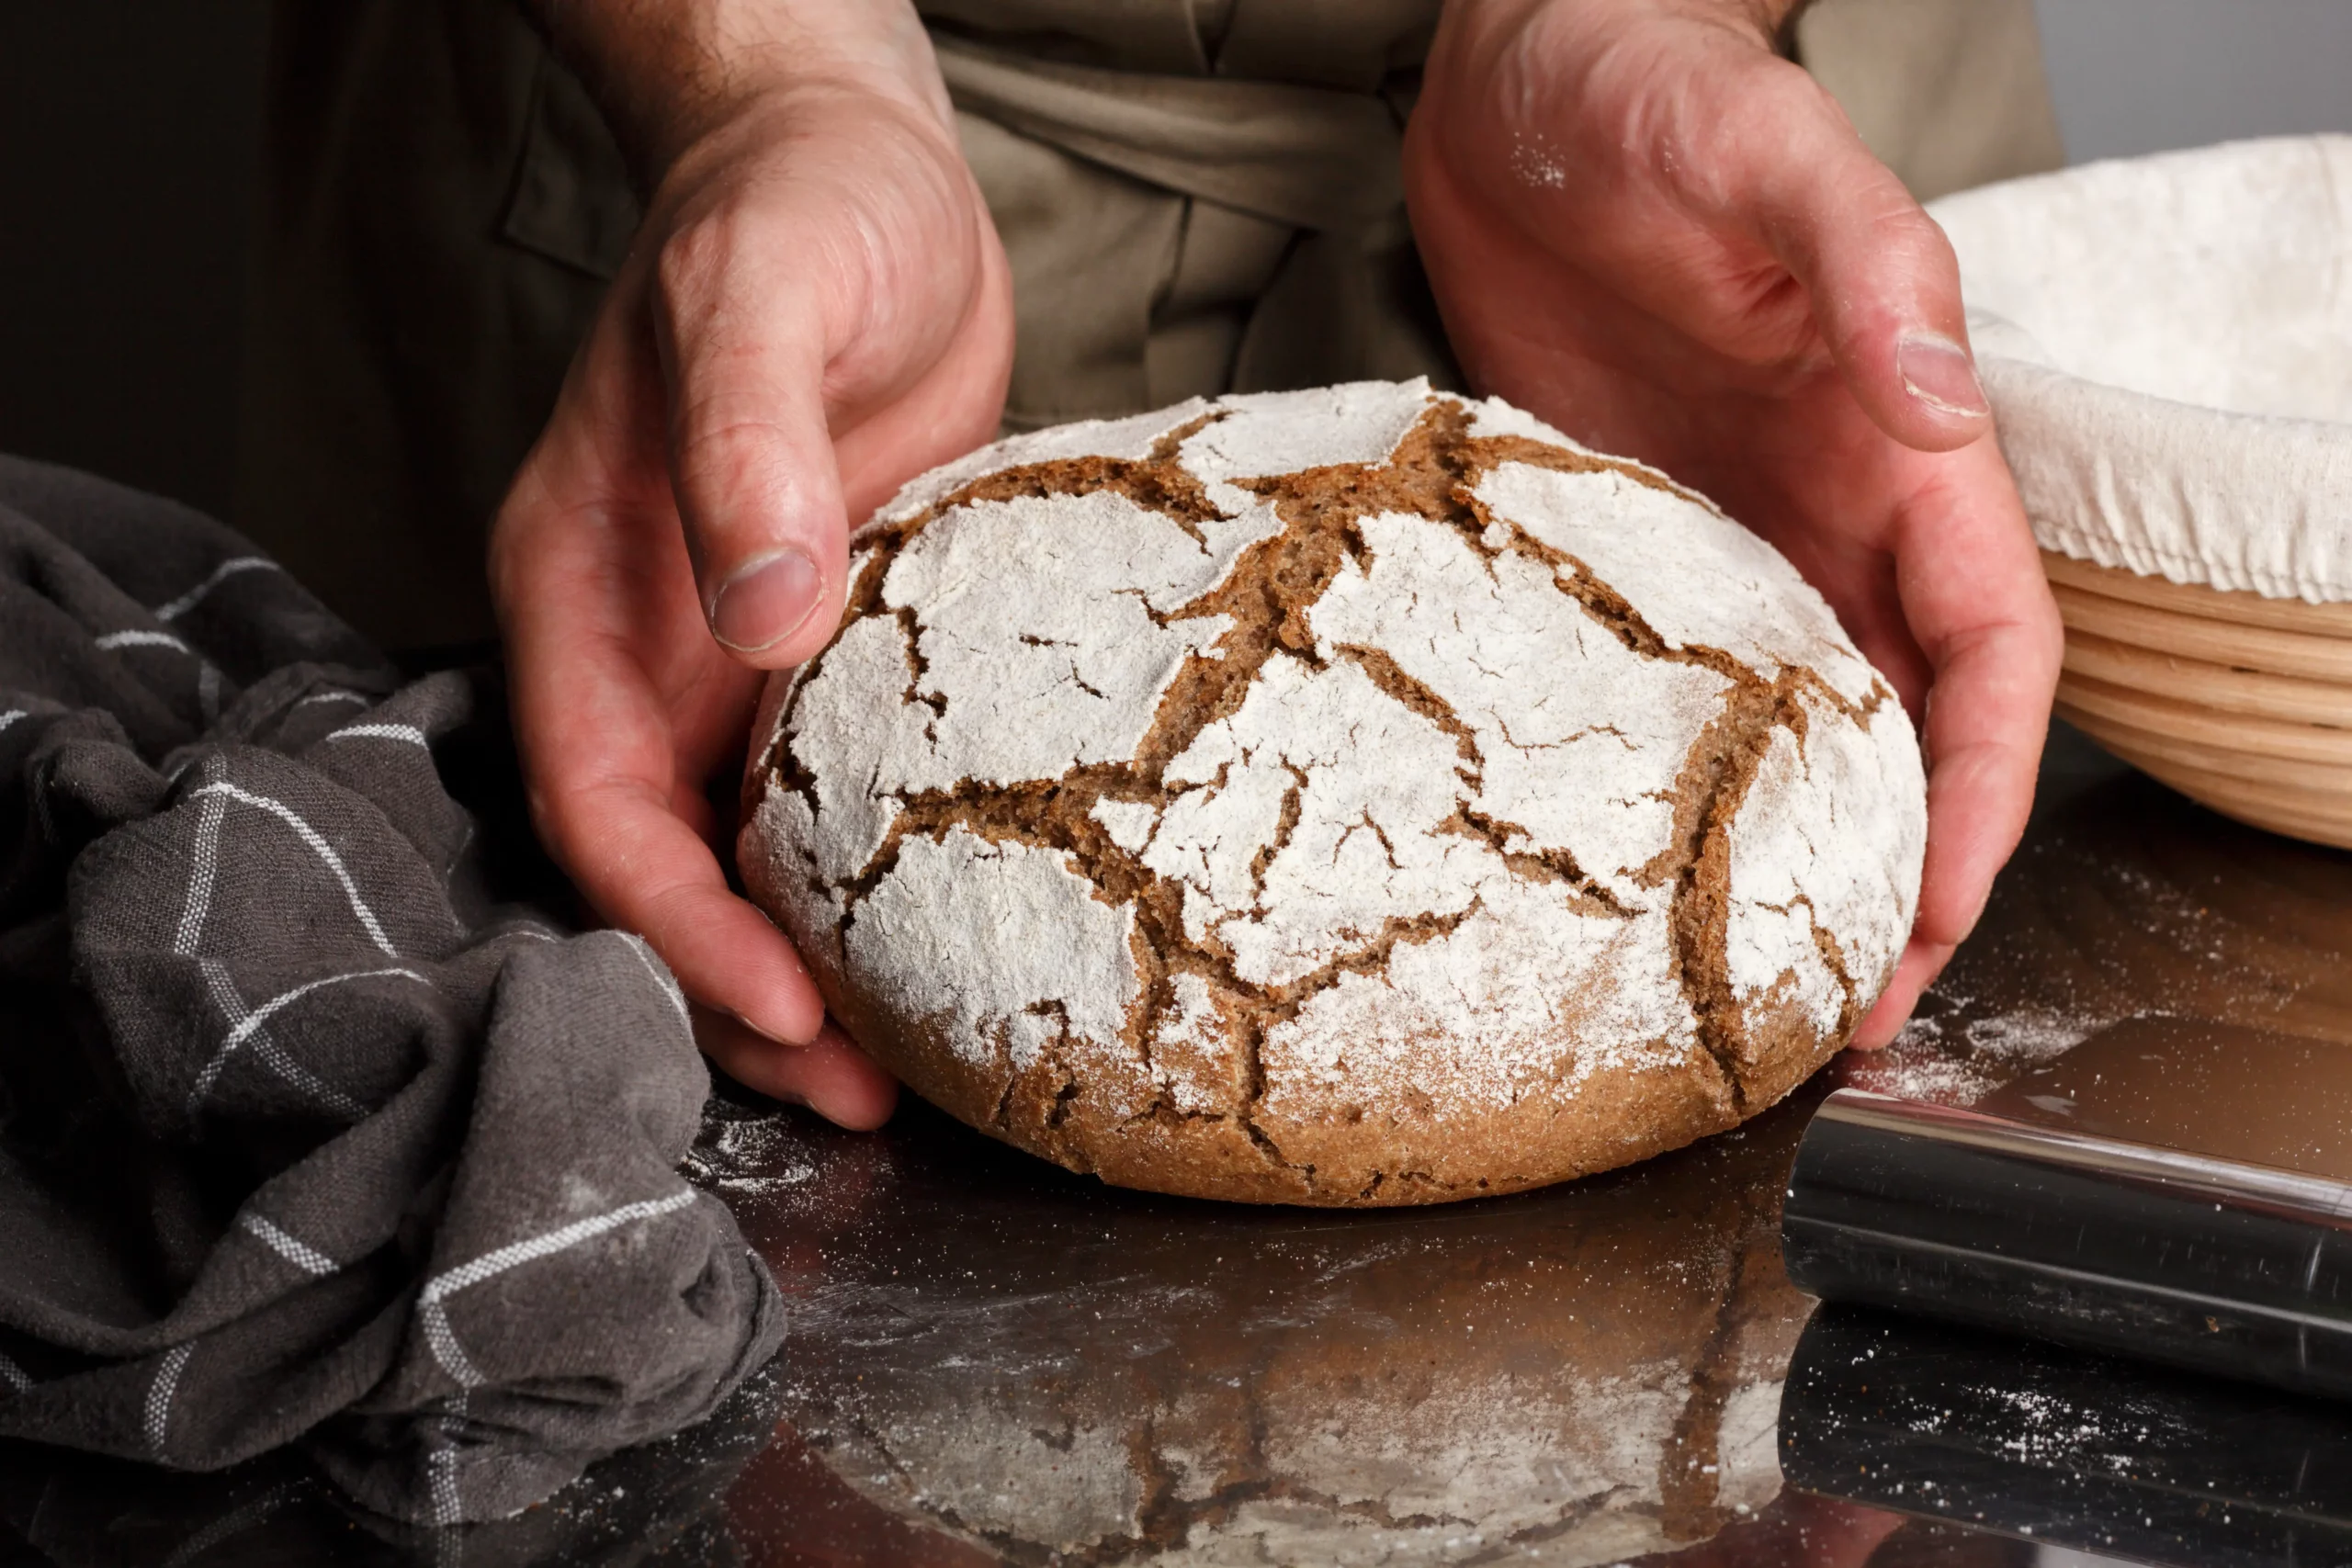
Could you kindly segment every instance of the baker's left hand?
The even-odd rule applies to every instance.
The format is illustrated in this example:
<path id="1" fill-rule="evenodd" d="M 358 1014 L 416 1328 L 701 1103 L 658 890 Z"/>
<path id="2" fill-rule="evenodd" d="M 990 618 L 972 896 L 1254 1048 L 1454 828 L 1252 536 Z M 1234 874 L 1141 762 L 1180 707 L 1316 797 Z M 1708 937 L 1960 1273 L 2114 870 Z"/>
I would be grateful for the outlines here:
<path id="1" fill-rule="evenodd" d="M 1778 547 L 1819 590 L 1920 722 L 1929 765 L 1929 835 L 1917 919 L 1896 974 L 1855 1043 L 1884 1043 L 1972 926 L 2027 819 L 2061 649 L 2060 626 L 1969 355 L 1955 257 L 1941 231 L 1862 143 L 1833 99 L 1771 45 L 1791 0 L 1449 0 L 1407 139 L 1406 176 L 1415 231 L 1454 347 L 1476 389 L 1510 399 L 1598 449 L 1641 457 L 1700 490 Z"/>
<path id="2" fill-rule="evenodd" d="M 536 0 L 542 19 L 584 69 L 652 193 L 643 226 L 492 530 L 491 581 L 507 650 L 515 731 L 536 826 L 551 853 L 605 920 L 645 936 L 695 1004 L 696 1040 L 742 1083 L 860 1128 L 888 1115 L 896 1086 L 832 1024 L 809 970 L 770 919 L 730 888 L 722 865 L 732 840 L 706 794 L 715 774 L 731 795 L 764 672 L 807 660 L 831 638 L 847 588 L 848 530 L 907 479 L 990 438 L 1012 356 L 1012 299 L 1001 245 L 966 163 L 927 36 L 910 0 Z"/>

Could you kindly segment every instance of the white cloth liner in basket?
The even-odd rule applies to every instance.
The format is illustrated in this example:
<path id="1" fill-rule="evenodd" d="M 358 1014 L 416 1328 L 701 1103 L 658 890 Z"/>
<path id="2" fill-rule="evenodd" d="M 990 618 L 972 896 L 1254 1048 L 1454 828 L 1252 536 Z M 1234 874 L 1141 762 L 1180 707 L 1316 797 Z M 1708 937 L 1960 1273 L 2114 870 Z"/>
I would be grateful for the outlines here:
<path id="1" fill-rule="evenodd" d="M 1929 207 L 1958 251 L 1980 371 L 2036 537 L 2045 549 L 2149 576 L 2314 602 L 2352 601 L 2352 136 L 2266 139 L 2079 167 L 1957 194 Z"/>

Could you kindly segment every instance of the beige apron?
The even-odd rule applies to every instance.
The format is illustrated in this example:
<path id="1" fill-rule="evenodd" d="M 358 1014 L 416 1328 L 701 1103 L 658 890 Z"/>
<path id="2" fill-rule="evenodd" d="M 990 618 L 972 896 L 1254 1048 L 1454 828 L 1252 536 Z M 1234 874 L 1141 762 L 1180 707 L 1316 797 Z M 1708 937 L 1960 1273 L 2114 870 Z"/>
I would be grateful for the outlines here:
<path id="1" fill-rule="evenodd" d="M 396 649 L 460 642 L 492 631 L 481 563 L 487 523 L 537 428 L 638 219 L 620 160 L 587 96 L 509 6 L 469 0 L 279 0 L 273 46 L 268 177 L 257 237 L 242 412 L 237 522 L 367 631 Z M 1459 384 L 1405 220 L 1397 152 L 1439 0 L 921 0 L 957 110 L 960 136 L 1012 260 L 1019 341 L 1005 422 L 1014 428 L 1138 411 L 1191 396 L 1419 374 Z M 1847 107 L 1865 140 L 1924 197 L 2061 162 L 2029 0 L 1818 0 L 1796 29 L 1796 52 Z"/>

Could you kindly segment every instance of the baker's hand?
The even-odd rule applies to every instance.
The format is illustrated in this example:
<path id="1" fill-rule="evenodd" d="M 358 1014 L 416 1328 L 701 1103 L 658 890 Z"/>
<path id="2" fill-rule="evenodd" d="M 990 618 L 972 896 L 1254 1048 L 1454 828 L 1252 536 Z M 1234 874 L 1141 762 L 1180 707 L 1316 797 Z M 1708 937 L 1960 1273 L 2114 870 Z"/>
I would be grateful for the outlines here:
<path id="1" fill-rule="evenodd" d="M 1010 288 L 1001 248 L 960 152 L 926 38 L 905 3 L 694 0 L 648 8 L 626 0 L 567 0 L 555 20 L 654 190 L 641 233 L 493 527 L 490 572 L 511 669 L 514 719 L 533 813 L 549 850 L 606 919 L 647 937 L 695 1001 L 703 1047 L 745 1083 L 860 1127 L 886 1118 L 895 1091 L 890 1079 L 829 1025 L 810 976 L 773 923 L 729 889 L 720 857 L 733 854 L 712 791 L 731 798 L 763 672 L 808 658 L 832 635 L 845 593 L 846 529 L 910 477 L 990 438 L 999 417 L 1012 345 Z"/>
<path id="2" fill-rule="evenodd" d="M 1918 917 L 1894 980 L 1856 1042 L 1883 1044 L 1973 923 L 2028 816 L 2060 652 L 2060 626 L 1972 364 L 1954 257 L 1942 232 L 1860 142 L 1835 102 L 1770 41 L 1791 0 L 1449 0 L 1407 140 L 1406 174 L 1415 231 L 1454 347 L 1475 386 L 1525 406 L 1583 442 L 1649 461 L 1706 493 L 1781 549 L 1822 592 L 1920 722 L 1929 763 L 1929 833 Z"/>

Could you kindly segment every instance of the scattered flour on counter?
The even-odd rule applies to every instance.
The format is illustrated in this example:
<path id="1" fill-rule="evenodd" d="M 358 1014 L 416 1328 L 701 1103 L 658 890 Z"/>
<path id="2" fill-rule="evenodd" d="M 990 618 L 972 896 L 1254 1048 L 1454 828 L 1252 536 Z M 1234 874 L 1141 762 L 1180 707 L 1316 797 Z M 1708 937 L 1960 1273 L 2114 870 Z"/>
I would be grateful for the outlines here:
<path id="1" fill-rule="evenodd" d="M 1888 1047 L 1877 1052 L 1849 1052 L 1840 1059 L 1837 1070 L 1839 1086 L 1947 1106 L 1970 1106 L 2016 1077 L 2054 1060 L 2116 1020 L 2104 1013 L 2068 1013 L 2048 1009 L 2026 1009 L 2010 1014 L 1960 1021 L 1951 1018 L 1915 1018 Z"/>
<path id="2" fill-rule="evenodd" d="M 679 1168 L 694 1182 L 726 1198 L 752 1198 L 773 1195 L 803 1186 L 816 1179 L 818 1168 L 809 1157 L 805 1133 L 786 1112 L 757 1116 L 724 1116 L 707 1113 L 700 1134 Z"/>

